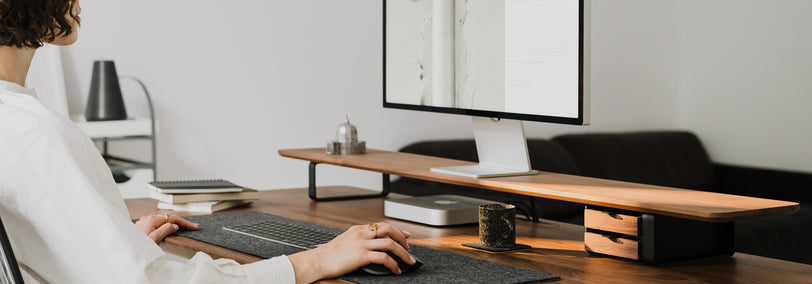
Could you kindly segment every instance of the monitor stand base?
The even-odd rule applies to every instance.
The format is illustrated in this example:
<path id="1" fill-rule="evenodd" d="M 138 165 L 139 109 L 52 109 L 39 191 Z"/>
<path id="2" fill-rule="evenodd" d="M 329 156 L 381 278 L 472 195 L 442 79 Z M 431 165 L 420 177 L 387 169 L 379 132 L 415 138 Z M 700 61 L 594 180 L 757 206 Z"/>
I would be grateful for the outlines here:
<path id="1" fill-rule="evenodd" d="M 474 116 L 472 119 L 473 129 L 479 163 L 478 165 L 430 168 L 434 172 L 476 178 L 480 178 L 504 176 L 531 175 L 538 173 L 531 166 L 522 122 L 517 120 L 495 119 Z"/>

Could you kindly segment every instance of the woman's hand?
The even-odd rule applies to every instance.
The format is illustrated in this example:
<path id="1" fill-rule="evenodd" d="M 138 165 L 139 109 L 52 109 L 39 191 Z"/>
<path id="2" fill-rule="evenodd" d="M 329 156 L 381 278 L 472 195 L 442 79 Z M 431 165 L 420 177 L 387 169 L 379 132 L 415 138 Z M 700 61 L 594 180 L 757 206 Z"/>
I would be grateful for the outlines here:
<path id="1" fill-rule="evenodd" d="M 401 273 L 396 261 L 383 251 L 388 251 L 393 253 L 409 264 L 414 264 L 415 260 L 408 253 L 409 246 L 406 239 L 410 236 L 408 232 L 398 230 L 385 222 L 353 226 L 345 232 L 326 244 L 314 249 L 290 255 L 289 258 L 294 268 L 297 283 L 309 283 L 322 279 L 333 278 L 353 271 L 363 266 L 374 263 L 386 265 L 395 274 Z"/>
<path id="2" fill-rule="evenodd" d="M 156 215 L 143 216 L 134 224 L 138 227 L 149 237 L 158 244 L 166 237 L 182 228 L 190 230 L 198 230 L 199 225 L 191 222 L 175 215 L 160 214 Z"/>

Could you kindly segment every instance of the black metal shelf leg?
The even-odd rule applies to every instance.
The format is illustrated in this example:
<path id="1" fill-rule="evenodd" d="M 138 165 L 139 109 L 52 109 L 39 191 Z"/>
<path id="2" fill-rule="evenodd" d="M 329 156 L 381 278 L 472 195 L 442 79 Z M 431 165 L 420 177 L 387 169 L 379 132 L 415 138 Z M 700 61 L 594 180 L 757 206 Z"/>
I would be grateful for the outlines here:
<path id="1" fill-rule="evenodd" d="M 377 198 L 384 197 L 388 195 L 391 189 L 391 185 L 390 178 L 389 174 L 382 174 L 383 181 L 382 182 L 382 191 L 377 194 L 354 195 L 331 197 L 321 198 L 317 197 L 316 176 L 316 168 L 317 162 L 310 162 L 308 172 L 309 185 L 308 186 L 308 193 L 311 200 L 322 202 L 323 201 L 330 201 L 351 200 L 362 199 Z"/>
<path id="2" fill-rule="evenodd" d="M 532 220 L 532 222 L 538 223 L 540 222 L 536 209 L 536 203 L 535 205 L 536 198 L 532 196 L 529 196 L 530 209 L 531 213 L 530 213 Z"/>

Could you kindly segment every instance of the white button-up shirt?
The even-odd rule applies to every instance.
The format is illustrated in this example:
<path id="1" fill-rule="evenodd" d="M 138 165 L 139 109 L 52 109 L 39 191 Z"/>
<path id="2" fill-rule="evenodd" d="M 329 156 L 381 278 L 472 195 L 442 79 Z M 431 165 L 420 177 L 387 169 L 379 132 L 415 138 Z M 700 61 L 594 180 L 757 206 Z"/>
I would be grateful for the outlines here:
<path id="1" fill-rule="evenodd" d="M 34 90 L 10 82 L 0 81 L 0 212 L 16 256 L 27 282 L 78 283 L 295 283 L 293 268 L 286 255 L 242 266 L 232 260 L 221 259 L 215 260 L 201 251 L 185 264 L 169 260 L 161 249 L 131 222 L 127 210 L 109 169 L 93 142 L 66 118 L 51 111 L 38 102 Z"/>

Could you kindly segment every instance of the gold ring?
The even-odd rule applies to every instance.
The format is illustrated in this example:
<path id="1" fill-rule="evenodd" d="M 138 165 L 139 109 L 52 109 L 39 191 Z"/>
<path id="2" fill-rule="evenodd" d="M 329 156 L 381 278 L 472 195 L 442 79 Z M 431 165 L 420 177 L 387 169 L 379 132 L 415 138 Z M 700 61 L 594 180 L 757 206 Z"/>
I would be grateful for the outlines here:
<path id="1" fill-rule="evenodd" d="M 156 216 L 162 216 L 165 218 L 165 222 L 167 223 L 169 222 L 168 219 L 168 214 L 166 213 L 162 213 L 162 215 L 159 213 L 160 214 L 156 214 Z"/>
<path id="2" fill-rule="evenodd" d="M 375 234 L 375 238 L 377 238 L 377 231 L 378 227 L 377 223 L 370 223 L 368 226 L 370 231 L 374 231 Z"/>

